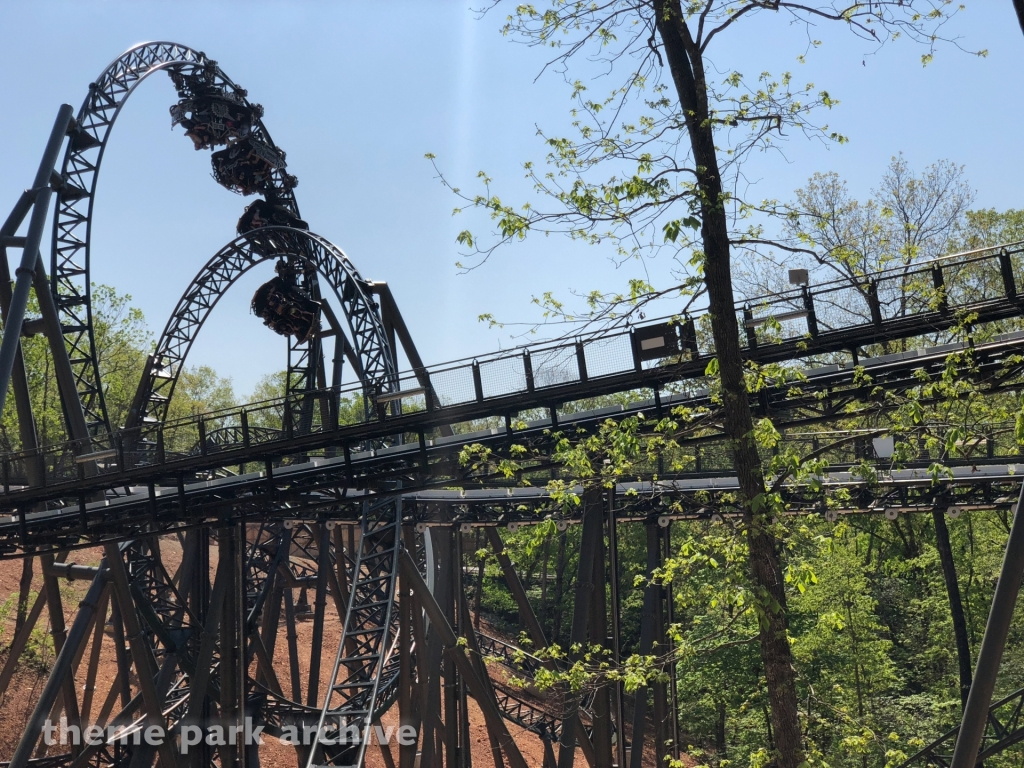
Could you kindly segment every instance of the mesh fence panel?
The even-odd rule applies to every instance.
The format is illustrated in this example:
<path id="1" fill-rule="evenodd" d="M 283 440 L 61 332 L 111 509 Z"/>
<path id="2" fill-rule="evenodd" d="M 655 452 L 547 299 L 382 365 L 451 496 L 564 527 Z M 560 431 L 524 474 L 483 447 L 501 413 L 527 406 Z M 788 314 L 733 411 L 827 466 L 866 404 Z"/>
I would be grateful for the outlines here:
<path id="1" fill-rule="evenodd" d="M 574 346 L 543 349 L 531 355 L 535 385 L 538 388 L 554 386 L 579 380 L 579 370 Z"/>
<path id="2" fill-rule="evenodd" d="M 997 299 L 1005 296 L 1005 292 L 999 259 L 994 257 L 959 265 L 950 265 L 943 270 L 947 301 L 953 307 L 977 301 Z"/>
<path id="3" fill-rule="evenodd" d="M 822 331 L 846 327 L 864 325 L 871 322 L 871 313 L 865 291 L 853 286 L 845 286 L 838 289 L 813 295 L 814 305 L 819 327 Z"/>
<path id="4" fill-rule="evenodd" d="M 431 378 L 436 398 L 442 407 L 475 401 L 475 392 L 471 366 L 468 365 L 432 373 Z"/>
<path id="5" fill-rule="evenodd" d="M 930 275 L 918 273 L 887 277 L 878 281 L 877 287 L 882 319 L 888 320 L 900 317 L 912 312 L 928 311 L 935 303 L 937 295 Z"/>
<path id="6" fill-rule="evenodd" d="M 597 339 L 587 342 L 584 347 L 588 377 L 594 378 L 633 370 L 634 365 L 630 334 L 620 334 L 606 339 Z"/>
<path id="7" fill-rule="evenodd" d="M 523 357 L 519 355 L 486 361 L 480 364 L 480 373 L 483 395 L 486 398 L 502 396 L 526 391 L 527 387 Z"/>

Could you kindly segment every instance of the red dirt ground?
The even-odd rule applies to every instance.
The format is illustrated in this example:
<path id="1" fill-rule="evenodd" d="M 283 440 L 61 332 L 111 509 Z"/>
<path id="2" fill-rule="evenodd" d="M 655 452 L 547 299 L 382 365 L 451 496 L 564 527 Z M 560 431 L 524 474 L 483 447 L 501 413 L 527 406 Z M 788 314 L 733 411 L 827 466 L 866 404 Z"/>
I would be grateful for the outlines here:
<path id="1" fill-rule="evenodd" d="M 20 664 L 8 690 L 0 701 L 0 760 L 9 760 L 29 718 L 33 706 L 46 680 L 46 670 L 54 662 L 51 651 L 40 656 L 34 665 Z M 16 607 L 22 561 L 0 561 L 0 647 L 8 646 L 14 635 Z M 114 682 L 116 670 L 111 632 L 107 627 L 101 649 L 94 695 L 89 720 L 94 722 Z M 327 606 L 320 690 L 326 689 L 341 634 L 341 623 L 330 599 Z M 475 701 L 469 699 L 473 765 L 493 766 L 487 733 L 482 714 Z M 272 737 L 266 737 L 260 751 L 260 760 L 262 768 L 293 768 L 297 765 L 295 749 Z M 539 737 L 511 723 L 506 724 L 528 765 L 539 767 L 543 764 L 543 746 Z M 87 581 L 61 581 L 65 621 L 70 626 L 79 603 L 88 587 Z M 296 623 L 300 650 L 300 677 L 305 685 L 308 672 L 313 623 L 308 620 Z M 180 560 L 180 550 L 173 539 L 163 538 L 162 545 L 165 566 L 172 572 Z M 82 565 L 98 565 L 101 554 L 98 549 L 73 552 L 69 560 Z M 367 768 L 389 768 L 378 746 L 371 745 L 367 753 Z M 36 646 L 42 649 L 41 634 L 51 630 L 45 607 L 35 630 Z M 80 693 L 84 687 L 88 658 L 87 654 L 80 662 L 75 681 Z M 398 725 L 397 707 L 393 707 L 382 719 L 384 727 Z M 31 589 L 38 591 L 42 582 L 38 560 Z M 287 691 L 291 686 L 287 670 L 278 669 L 282 685 Z M 278 639 L 278 650 L 287 647 L 283 626 Z M 5 662 L 7 653 L 4 649 L 0 654 L 0 667 Z M 576 765 L 585 765 L 582 754 L 578 752 Z M 398 750 L 395 744 L 392 755 L 397 764 Z M 132 694 L 138 691 L 132 679 Z"/>

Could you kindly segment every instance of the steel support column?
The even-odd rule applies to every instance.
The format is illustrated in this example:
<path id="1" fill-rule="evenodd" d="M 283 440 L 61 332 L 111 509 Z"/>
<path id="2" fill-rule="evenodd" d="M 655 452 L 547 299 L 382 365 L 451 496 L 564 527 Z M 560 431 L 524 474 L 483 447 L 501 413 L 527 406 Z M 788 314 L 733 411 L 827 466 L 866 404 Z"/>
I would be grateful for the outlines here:
<path id="1" fill-rule="evenodd" d="M 35 177 L 32 189 L 34 196 L 33 207 L 29 226 L 23 246 L 21 262 L 16 271 L 15 285 L 0 348 L 0 413 L 4 406 L 16 355 L 19 348 L 23 322 L 33 278 L 38 261 L 41 238 L 46 222 L 52 190 L 49 185 L 61 146 L 73 120 L 73 108 L 65 103 L 60 108 Z"/>
<path id="2" fill-rule="evenodd" d="M 9 764 L 9 768 L 26 768 L 32 755 L 33 749 L 40 736 L 47 717 L 55 703 L 58 695 L 70 677 L 73 662 L 79 647 L 85 640 L 104 588 L 106 574 L 104 566 L 104 560 L 87 593 L 81 604 L 68 636 L 57 656 L 46 683 L 26 726 L 22 737 Z"/>
<path id="3" fill-rule="evenodd" d="M 1022 487 L 1006 547 L 1000 575 L 996 587 L 971 686 L 950 768 L 974 768 L 984 732 L 995 683 L 1024 572 L 1024 485 Z"/>
<path id="4" fill-rule="evenodd" d="M 539 649 L 547 648 L 549 644 L 538 619 L 530 603 L 524 587 L 510 559 L 504 549 L 504 545 L 496 528 L 488 526 L 484 528 L 486 534 L 500 566 L 507 585 L 517 604 L 520 617 L 525 625 L 535 646 Z M 577 719 L 576 730 L 576 741 L 582 749 L 589 766 L 596 766 L 595 750 L 581 721 Z M 558 669 L 556 664 L 551 657 L 544 660 L 545 666 L 553 670 Z"/>
<path id="5" fill-rule="evenodd" d="M 644 592 L 639 653 L 643 656 L 650 656 L 654 645 L 660 588 L 649 581 L 658 565 L 659 555 L 658 549 L 659 537 L 655 524 L 649 522 L 645 525 L 647 548 L 647 564 L 646 575 L 648 582 Z M 636 690 L 635 698 L 629 768 L 643 768 L 643 748 L 645 739 L 648 687 L 642 686 Z"/>
<path id="6" fill-rule="evenodd" d="M 458 643 L 458 638 L 421 576 L 415 563 L 408 552 L 403 552 L 400 558 L 400 565 L 427 614 L 432 625 L 438 634 L 448 656 L 452 658 L 466 680 L 471 692 L 478 703 L 484 715 L 488 728 L 496 734 L 511 768 L 528 768 L 518 747 L 512 738 L 497 708 L 491 705 L 484 693 L 485 690 L 464 650 Z"/>
<path id="7" fill-rule="evenodd" d="M 596 768 L 609 768 L 613 765 L 612 746 L 611 701 L 609 694 L 609 682 L 605 680 L 601 682 L 595 694 L 593 705 L 593 739 Z M 605 649 L 607 644 L 606 565 L 603 531 L 598 537 L 596 555 L 594 559 L 594 584 L 590 622 L 590 643 Z"/>
<path id="8" fill-rule="evenodd" d="M 594 565 L 602 530 L 600 490 L 584 492 L 583 501 L 583 519 L 573 615 L 570 633 L 570 647 L 586 644 L 594 584 Z M 573 698 L 569 705 L 569 710 L 563 722 L 558 759 L 558 768 L 570 768 L 574 765 L 577 740 L 576 732 L 579 722 L 579 698 Z"/>

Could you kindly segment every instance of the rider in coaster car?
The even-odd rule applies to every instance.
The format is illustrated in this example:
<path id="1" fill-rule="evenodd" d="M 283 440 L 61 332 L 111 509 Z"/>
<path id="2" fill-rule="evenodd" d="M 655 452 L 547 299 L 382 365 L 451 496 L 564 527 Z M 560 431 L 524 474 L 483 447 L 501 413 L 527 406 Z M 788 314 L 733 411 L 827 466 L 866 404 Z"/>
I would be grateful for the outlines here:
<path id="1" fill-rule="evenodd" d="M 168 71 L 180 98 L 178 103 L 171 107 L 172 125 L 183 124 L 196 149 L 210 148 L 247 135 L 263 114 L 263 107 L 257 104 L 250 104 L 246 101 L 247 91 L 236 86 L 229 87 L 223 82 L 215 62 L 208 62 L 206 67 L 186 69 L 182 71 Z"/>
<path id="2" fill-rule="evenodd" d="M 251 305 L 252 311 L 263 320 L 264 324 L 280 335 L 294 336 L 298 342 L 306 341 L 317 326 L 317 318 L 320 307 L 319 303 L 303 295 L 292 282 L 291 267 L 282 260 L 278 262 L 276 270 L 279 274 L 260 287 L 254 294 Z"/>
<path id="3" fill-rule="evenodd" d="M 285 168 L 284 153 L 250 135 L 230 145 L 225 149 L 213 153 L 211 157 L 215 179 L 228 189 L 247 195 L 262 191 L 269 192 L 273 187 L 273 171 Z"/>
<path id="4" fill-rule="evenodd" d="M 186 127 L 186 135 L 191 138 L 197 150 L 225 144 L 232 140 L 240 139 L 250 134 L 254 123 L 264 112 L 259 104 L 250 105 L 239 99 L 233 94 L 217 93 L 181 100 L 176 106 L 171 108 L 172 118 L 172 125 L 180 122 Z"/>
<path id="5" fill-rule="evenodd" d="M 248 205 L 237 223 L 237 232 L 240 234 L 266 226 L 283 226 L 305 230 L 309 229 L 307 222 L 291 214 L 286 206 L 276 203 L 272 197 L 268 199 L 259 199 Z"/>

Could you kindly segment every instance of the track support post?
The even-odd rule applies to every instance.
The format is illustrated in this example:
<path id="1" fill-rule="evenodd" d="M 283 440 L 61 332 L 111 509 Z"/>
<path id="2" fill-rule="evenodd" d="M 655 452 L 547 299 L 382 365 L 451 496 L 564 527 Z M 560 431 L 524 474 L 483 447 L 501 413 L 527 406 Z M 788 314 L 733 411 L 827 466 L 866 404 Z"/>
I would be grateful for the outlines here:
<path id="1" fill-rule="evenodd" d="M 14 364 L 20 345 L 20 339 L 25 312 L 39 257 L 39 248 L 52 193 L 50 182 L 60 149 L 73 121 L 73 108 L 65 103 L 60 107 L 33 184 L 32 192 L 34 196 L 29 227 L 23 247 L 21 262 L 16 271 L 15 285 L 0 348 L 0 411 L 3 410 Z"/>
<path id="2" fill-rule="evenodd" d="M 1024 572 L 1024 485 L 1021 492 L 1015 511 L 1001 569 L 977 661 L 974 675 L 951 763 L 951 768 L 974 768 L 984 733 L 995 683 Z"/>
<path id="3" fill-rule="evenodd" d="M 400 557 L 400 565 L 403 573 L 408 579 L 412 588 L 426 612 L 432 626 L 437 633 L 445 649 L 446 654 L 454 661 L 481 709 L 487 722 L 488 729 L 496 734 L 511 768 L 527 768 L 526 762 L 504 723 L 498 710 L 486 696 L 483 684 L 478 678 L 471 662 L 463 649 L 458 643 L 458 638 L 451 626 L 445 618 L 443 610 L 438 604 L 420 575 L 417 567 L 408 552 L 403 551 Z"/>

